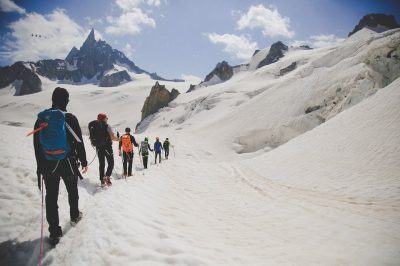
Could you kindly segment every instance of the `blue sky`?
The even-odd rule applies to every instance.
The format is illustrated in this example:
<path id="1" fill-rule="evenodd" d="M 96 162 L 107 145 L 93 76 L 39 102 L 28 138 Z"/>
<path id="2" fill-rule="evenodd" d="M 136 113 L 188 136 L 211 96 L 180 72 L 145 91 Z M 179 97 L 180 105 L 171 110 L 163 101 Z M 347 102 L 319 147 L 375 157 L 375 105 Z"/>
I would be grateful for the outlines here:
<path id="1" fill-rule="evenodd" d="M 248 62 L 255 49 L 262 49 L 279 40 L 289 45 L 309 44 L 314 47 L 324 46 L 343 40 L 363 16 L 369 13 L 383 13 L 397 16 L 396 20 L 400 23 L 400 5 L 398 1 L 372 0 L 280 0 L 263 1 L 243 0 L 81 0 L 54 0 L 50 1 L 34 0 L 18 1 L 0 0 L 0 66 L 9 65 L 19 60 L 28 61 L 50 58 L 65 58 L 73 46 L 80 47 L 92 27 L 96 28 L 96 37 L 108 42 L 112 47 L 122 51 L 141 68 L 158 74 L 166 78 L 187 78 L 191 76 L 203 78 L 212 70 L 219 61 L 226 60 L 232 65 Z"/>

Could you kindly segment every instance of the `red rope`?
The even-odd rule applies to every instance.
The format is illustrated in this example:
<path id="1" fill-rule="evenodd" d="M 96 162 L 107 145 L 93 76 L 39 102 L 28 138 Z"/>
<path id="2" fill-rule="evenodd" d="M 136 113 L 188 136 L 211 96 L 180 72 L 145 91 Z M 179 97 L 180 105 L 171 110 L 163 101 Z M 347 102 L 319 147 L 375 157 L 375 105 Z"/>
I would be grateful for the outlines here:
<path id="1" fill-rule="evenodd" d="M 41 196 L 42 200 L 41 207 L 41 232 L 40 249 L 39 262 L 39 266 L 43 265 L 42 264 L 43 246 L 43 208 L 44 204 L 43 187 L 43 179 L 41 176 Z"/>

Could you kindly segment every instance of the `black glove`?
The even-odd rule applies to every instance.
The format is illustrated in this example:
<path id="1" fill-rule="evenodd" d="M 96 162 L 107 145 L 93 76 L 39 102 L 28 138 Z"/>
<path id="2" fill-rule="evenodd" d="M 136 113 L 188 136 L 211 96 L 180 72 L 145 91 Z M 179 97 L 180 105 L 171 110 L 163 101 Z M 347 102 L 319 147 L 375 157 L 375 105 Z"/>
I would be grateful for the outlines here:
<path id="1" fill-rule="evenodd" d="M 80 180 L 83 180 L 82 174 L 81 174 L 79 170 L 78 169 L 77 174 Z"/>
<path id="2" fill-rule="evenodd" d="M 38 168 L 36 174 L 37 172 L 37 177 L 38 187 L 40 191 L 41 189 L 41 174 L 39 170 Z"/>

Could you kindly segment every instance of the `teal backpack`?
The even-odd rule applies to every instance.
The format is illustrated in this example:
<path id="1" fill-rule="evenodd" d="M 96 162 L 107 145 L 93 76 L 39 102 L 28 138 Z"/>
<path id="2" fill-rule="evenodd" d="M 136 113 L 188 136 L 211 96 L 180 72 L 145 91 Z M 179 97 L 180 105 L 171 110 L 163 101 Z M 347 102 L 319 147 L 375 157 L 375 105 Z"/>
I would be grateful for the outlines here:
<path id="1" fill-rule="evenodd" d="M 66 127 L 65 116 L 65 112 L 57 109 L 49 109 L 43 111 L 38 114 L 38 118 L 40 122 L 40 126 L 43 128 L 39 132 L 39 140 L 42 146 L 44 156 L 48 160 L 63 160 L 71 150 L 67 141 Z"/>

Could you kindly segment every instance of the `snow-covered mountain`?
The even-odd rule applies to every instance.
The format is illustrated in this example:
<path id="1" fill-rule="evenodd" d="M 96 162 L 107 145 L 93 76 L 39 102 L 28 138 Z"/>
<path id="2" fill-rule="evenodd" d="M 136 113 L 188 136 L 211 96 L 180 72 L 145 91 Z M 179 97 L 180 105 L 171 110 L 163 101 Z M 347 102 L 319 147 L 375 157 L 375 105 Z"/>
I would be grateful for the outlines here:
<path id="1" fill-rule="evenodd" d="M 168 89 L 176 88 L 182 93 L 166 107 L 146 118 L 134 136 L 139 141 L 148 136 L 152 142 L 158 135 L 163 141 L 167 136 L 174 146 L 169 159 L 144 171 L 136 154 L 134 160 L 135 168 L 134 177 L 118 180 L 122 167 L 117 156 L 112 188 L 106 191 L 99 190 L 98 162 L 86 136 L 85 141 L 89 161 L 93 160 L 89 172 L 79 184 L 80 208 L 84 214 L 83 220 L 74 228 L 68 227 L 69 211 L 66 191 L 61 184 L 59 201 L 60 219 L 65 235 L 55 250 L 45 245 L 44 258 L 46 265 L 360 265 L 397 265 L 400 260 L 400 190 L 400 78 L 400 28 L 379 33 L 364 28 L 337 45 L 316 49 L 289 48 L 277 62 L 258 68 L 261 58 L 268 54 L 269 48 L 258 52 L 247 69 L 235 72 L 229 80 L 215 85 L 200 87 L 189 93 L 184 93 L 189 84 L 185 82 L 159 82 Z M 0 205 L 0 265 L 34 265 L 39 261 L 41 196 L 37 189 L 36 172 L 32 141 L 24 135 L 31 130 L 37 113 L 50 105 L 52 90 L 60 84 L 42 77 L 43 91 L 29 95 L 14 97 L 14 84 L 0 91 L 0 151 Z M 106 112 L 113 129 L 121 132 L 127 126 L 133 128 L 141 118 L 141 107 L 155 81 L 144 74 L 138 74 L 136 82 L 127 82 L 120 86 L 105 89 L 92 85 L 65 85 L 71 94 L 68 109 L 79 118 L 83 132 L 87 134 L 87 124 L 101 112 Z"/>
<path id="2" fill-rule="evenodd" d="M 73 47 L 65 59 L 55 59 L 41 60 L 37 62 L 18 62 L 11 66 L 0 68 L 0 89 L 16 82 L 16 90 L 15 95 L 22 95 L 34 93 L 42 90 L 38 75 L 58 82 L 62 84 L 86 84 L 90 83 L 95 84 L 101 87 L 114 87 L 136 79 L 136 74 L 144 74 L 153 80 L 168 81 L 155 73 L 151 73 L 138 67 L 121 52 L 112 48 L 109 44 L 102 40 L 96 40 L 93 28 L 80 49 Z M 184 80 L 174 79 L 175 82 L 181 82 Z"/>

